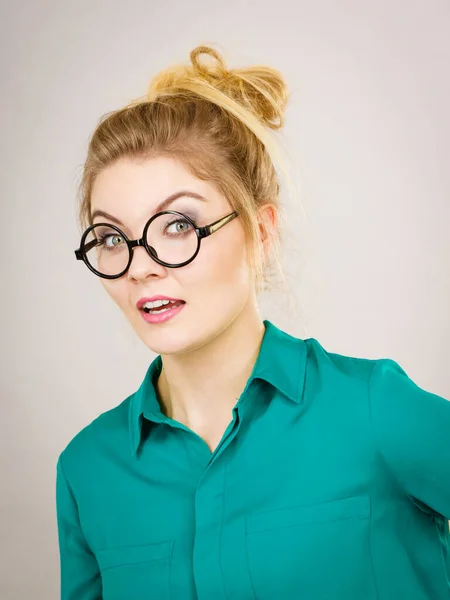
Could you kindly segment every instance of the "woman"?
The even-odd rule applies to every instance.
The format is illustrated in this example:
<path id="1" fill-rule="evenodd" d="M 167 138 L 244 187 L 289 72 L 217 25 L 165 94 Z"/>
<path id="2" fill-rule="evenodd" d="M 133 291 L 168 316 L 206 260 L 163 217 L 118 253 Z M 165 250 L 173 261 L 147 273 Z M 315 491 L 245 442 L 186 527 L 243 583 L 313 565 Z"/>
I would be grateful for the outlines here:
<path id="1" fill-rule="evenodd" d="M 75 255 L 97 276 L 146 346 L 157 354 L 137 391 L 79 432 L 61 453 L 57 467 L 57 504 L 62 600 L 184 600 L 395 599 L 449 599 L 450 437 L 450 402 L 417 386 L 396 362 L 386 358 L 373 360 L 328 353 L 315 338 L 298 339 L 260 317 L 256 297 L 268 280 L 268 270 L 279 271 L 279 186 L 273 160 L 277 150 L 267 129 L 280 129 L 288 95 L 282 74 L 266 66 L 230 71 L 214 49 L 201 46 L 191 52 L 191 65 L 171 67 L 154 78 L 146 97 L 104 117 L 93 134 L 84 168 L 80 217 L 86 229 Z M 198 59 L 205 52 L 217 61 L 207 69 Z"/>

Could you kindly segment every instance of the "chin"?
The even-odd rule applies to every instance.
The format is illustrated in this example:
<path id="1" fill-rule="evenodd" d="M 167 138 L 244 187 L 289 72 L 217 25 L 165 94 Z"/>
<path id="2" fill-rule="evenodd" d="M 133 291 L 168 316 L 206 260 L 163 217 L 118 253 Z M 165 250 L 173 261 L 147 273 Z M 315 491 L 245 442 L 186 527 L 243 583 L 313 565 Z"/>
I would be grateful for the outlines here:
<path id="1" fill-rule="evenodd" d="M 146 324 L 140 325 L 136 332 L 143 343 L 154 353 L 164 355 L 169 355 L 183 353 L 190 350 L 195 345 L 198 338 L 198 331 L 189 331 L 187 327 L 182 325 L 178 326 L 173 325 L 169 323 L 156 325 Z"/>

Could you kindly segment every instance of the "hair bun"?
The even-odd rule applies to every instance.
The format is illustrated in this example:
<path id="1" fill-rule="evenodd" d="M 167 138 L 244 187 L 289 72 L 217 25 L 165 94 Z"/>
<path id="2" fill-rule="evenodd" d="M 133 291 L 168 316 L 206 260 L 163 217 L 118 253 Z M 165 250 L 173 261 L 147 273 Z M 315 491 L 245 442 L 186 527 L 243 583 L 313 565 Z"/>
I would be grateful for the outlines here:
<path id="1" fill-rule="evenodd" d="M 208 46 L 201 45 L 195 48 L 190 54 L 192 64 L 198 75 L 253 113 L 266 126 L 275 130 L 280 129 L 284 124 L 284 114 L 289 96 L 286 82 L 280 71 L 265 65 L 258 65 L 229 70 L 225 62 L 221 56 L 215 49 Z M 200 63 L 199 58 L 200 54 L 208 54 L 216 59 L 216 63 L 211 66 L 206 67 Z"/>
<path id="2" fill-rule="evenodd" d="M 181 97 L 196 95 L 217 103 L 223 107 L 227 104 L 226 98 L 230 99 L 252 113 L 262 125 L 274 130 L 279 130 L 284 124 L 284 114 L 289 96 L 286 82 L 280 71 L 271 67 L 263 65 L 251 66 L 245 68 L 229 69 L 226 63 L 218 51 L 210 46 L 199 45 L 190 52 L 191 64 L 177 64 L 170 66 L 159 73 L 150 81 L 146 101 L 156 100 L 164 96 Z M 203 64 L 200 58 L 202 54 L 206 54 L 215 59 L 212 64 L 208 65 Z"/>
<path id="3" fill-rule="evenodd" d="M 190 52 L 190 58 L 193 66 L 200 76 L 216 78 L 225 78 L 231 76 L 224 61 L 220 55 L 215 49 L 208 46 L 200 45 Z M 216 59 L 216 72 L 210 68 L 203 66 L 199 60 L 200 54 L 208 54 Z"/>

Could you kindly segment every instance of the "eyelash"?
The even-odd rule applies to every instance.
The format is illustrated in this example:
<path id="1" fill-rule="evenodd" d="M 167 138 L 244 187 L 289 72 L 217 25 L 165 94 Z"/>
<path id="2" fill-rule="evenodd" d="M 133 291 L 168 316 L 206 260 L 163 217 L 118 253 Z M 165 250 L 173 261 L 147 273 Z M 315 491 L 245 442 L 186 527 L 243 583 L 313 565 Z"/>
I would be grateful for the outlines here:
<path id="1" fill-rule="evenodd" d="M 182 210 L 178 212 L 180 212 L 188 217 L 194 222 L 195 226 L 197 226 L 197 216 L 187 211 L 182 211 Z M 173 217 L 177 218 L 176 214 L 175 216 L 174 214 Z"/>
<path id="2" fill-rule="evenodd" d="M 177 212 L 179 212 L 184 215 L 190 218 L 196 227 L 198 227 L 197 219 L 197 215 L 188 211 L 185 211 L 181 210 Z M 176 215 L 170 215 L 175 219 L 177 219 L 178 216 Z"/>

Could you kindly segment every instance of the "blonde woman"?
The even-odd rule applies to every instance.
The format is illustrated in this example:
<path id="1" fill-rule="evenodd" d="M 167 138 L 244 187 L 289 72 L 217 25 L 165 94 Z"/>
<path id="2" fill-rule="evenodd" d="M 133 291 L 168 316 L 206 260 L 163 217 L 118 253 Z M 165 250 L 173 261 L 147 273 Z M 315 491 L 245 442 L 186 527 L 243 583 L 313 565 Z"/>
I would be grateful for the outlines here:
<path id="1" fill-rule="evenodd" d="M 200 46 L 191 51 L 190 63 L 167 68 L 151 81 L 147 96 L 103 117 L 90 140 L 81 187 L 80 221 L 85 229 L 75 255 L 101 282 L 143 343 L 159 356 L 150 364 L 139 389 L 81 430 L 60 454 L 57 466 L 57 514 L 60 552 L 62 600 L 321 600 L 442 600 L 450 598 L 449 518 L 450 514 L 450 401 L 418 387 L 395 360 L 355 358 L 326 351 L 315 338 L 299 339 L 259 316 L 258 293 L 270 283 L 270 273 L 282 275 L 280 187 L 275 163 L 277 150 L 271 130 L 281 129 L 288 96 L 286 82 L 278 70 L 262 66 L 230 70 L 216 49 Z M 210 54 L 208 68 L 199 57 Z"/>

